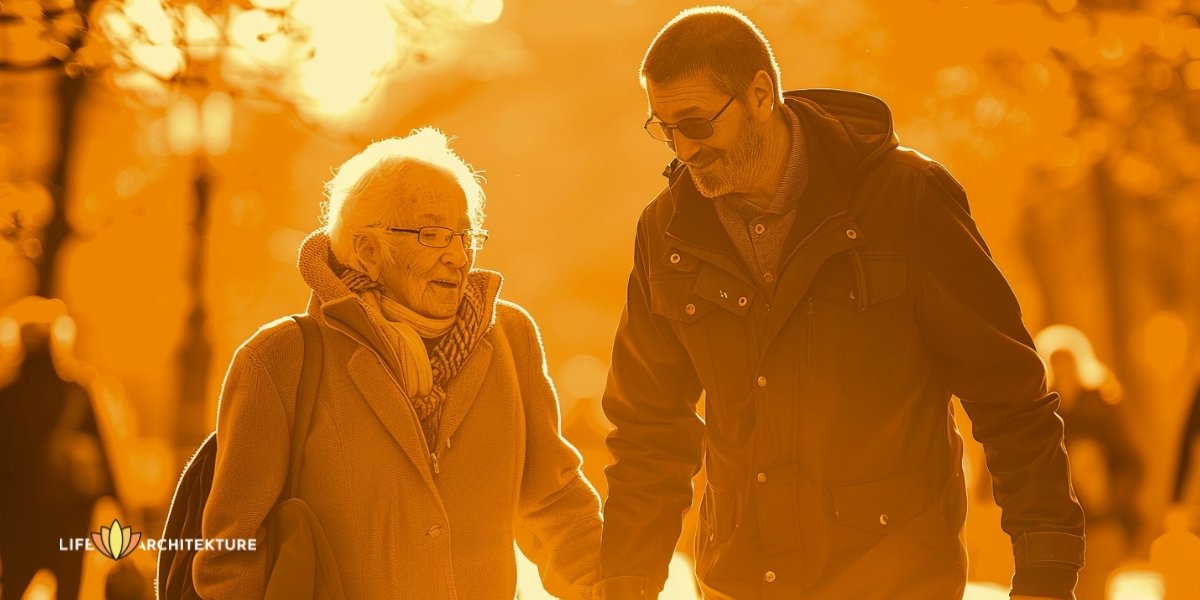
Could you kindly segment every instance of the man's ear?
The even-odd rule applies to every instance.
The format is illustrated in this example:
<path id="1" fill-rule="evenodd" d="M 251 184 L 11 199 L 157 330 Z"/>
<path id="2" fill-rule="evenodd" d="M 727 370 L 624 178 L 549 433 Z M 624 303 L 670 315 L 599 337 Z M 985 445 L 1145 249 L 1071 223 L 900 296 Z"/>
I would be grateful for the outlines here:
<path id="1" fill-rule="evenodd" d="M 751 106 L 756 114 L 765 115 L 769 115 L 775 104 L 775 85 L 770 75 L 764 70 L 759 70 L 753 78 L 749 87 Z"/>
<path id="2" fill-rule="evenodd" d="M 380 277 L 382 257 L 381 252 L 378 246 L 378 240 L 373 236 L 359 234 L 354 236 L 354 250 L 361 268 L 366 275 L 373 280 L 378 281 Z"/>

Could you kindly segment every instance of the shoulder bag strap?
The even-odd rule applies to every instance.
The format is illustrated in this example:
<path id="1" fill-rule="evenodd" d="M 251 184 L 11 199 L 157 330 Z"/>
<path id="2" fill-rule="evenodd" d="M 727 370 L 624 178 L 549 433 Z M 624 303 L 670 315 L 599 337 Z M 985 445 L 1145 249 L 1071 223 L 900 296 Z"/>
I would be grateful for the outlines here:
<path id="1" fill-rule="evenodd" d="M 312 315 L 302 314 L 292 316 L 299 326 L 303 335 L 304 342 L 303 359 L 297 393 L 294 422 L 291 438 L 291 449 L 286 499 L 296 497 L 298 492 L 299 476 L 303 460 L 304 446 L 309 433 L 321 377 L 323 350 L 321 333 L 318 325 Z"/>

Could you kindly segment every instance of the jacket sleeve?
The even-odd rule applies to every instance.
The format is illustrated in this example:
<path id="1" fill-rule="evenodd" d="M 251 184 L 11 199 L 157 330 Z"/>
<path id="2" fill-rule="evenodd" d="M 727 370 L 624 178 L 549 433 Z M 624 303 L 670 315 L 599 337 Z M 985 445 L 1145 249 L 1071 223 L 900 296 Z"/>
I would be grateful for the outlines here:
<path id="1" fill-rule="evenodd" d="M 695 410 L 702 388 L 688 355 L 667 320 L 651 311 L 644 221 L 643 217 L 634 251 L 634 266 L 629 280 L 627 301 L 616 332 L 609 379 L 603 397 L 604 412 L 615 427 L 606 440 L 615 463 L 605 469 L 610 492 L 604 506 L 605 526 L 601 547 L 602 581 L 598 588 L 603 598 L 614 599 L 653 597 L 661 590 L 667 577 L 669 563 L 681 532 L 682 519 L 693 500 L 692 478 L 698 473 L 702 461 L 704 425 Z"/>
<path id="2" fill-rule="evenodd" d="M 581 472 L 581 456 L 561 434 L 558 399 L 547 370 L 541 339 L 533 320 L 523 313 L 527 345 L 523 395 L 525 415 L 526 449 L 518 503 L 517 541 L 523 552 L 538 565 L 543 584 L 548 591 L 561 598 L 589 599 L 598 574 L 601 521 L 599 497 Z"/>
<path id="3" fill-rule="evenodd" d="M 286 477 L 289 452 L 289 424 L 279 394 L 268 370 L 249 346 L 243 346 L 236 354 L 227 373 L 220 395 L 217 430 L 217 455 L 211 490 L 203 515 L 202 532 L 205 539 L 257 538 L 257 551 L 235 551 L 211 550 L 197 552 L 193 565 L 193 579 L 199 596 L 208 600 L 231 598 L 261 598 L 265 591 L 269 552 L 265 540 L 264 520 L 281 493 Z"/>
<path id="4" fill-rule="evenodd" d="M 1083 559 L 1083 513 L 1072 488 L 1063 438 L 1063 423 L 1057 414 L 1058 395 L 1047 391 L 1044 367 L 1023 324 L 1016 297 L 994 261 L 969 212 L 964 190 L 942 167 L 932 163 L 918 201 L 918 288 L 915 311 L 924 340 L 936 355 L 950 391 L 959 397 L 972 422 L 974 437 L 983 445 L 987 466 L 994 480 L 994 496 L 1002 511 L 1001 526 L 1013 541 L 1015 561 L 1014 593 L 1070 599 Z"/>

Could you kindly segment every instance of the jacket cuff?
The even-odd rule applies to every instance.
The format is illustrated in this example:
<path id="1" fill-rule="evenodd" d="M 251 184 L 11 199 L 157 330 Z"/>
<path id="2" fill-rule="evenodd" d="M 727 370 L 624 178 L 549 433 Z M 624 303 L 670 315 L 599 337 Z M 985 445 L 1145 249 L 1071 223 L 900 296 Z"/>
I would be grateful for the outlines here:
<path id="1" fill-rule="evenodd" d="M 627 600 L 656 599 L 660 590 L 649 578 L 640 576 L 618 576 L 604 579 L 595 584 L 592 597 L 596 600 Z"/>
<path id="2" fill-rule="evenodd" d="M 1023 532 L 1017 539 L 1014 550 L 1016 568 L 1012 586 L 1014 594 L 1018 594 L 1068 599 L 1074 599 L 1073 592 L 1078 580 L 1078 573 L 1084 562 L 1084 538 L 1080 535 L 1065 532 L 1049 531 Z"/>
<path id="3" fill-rule="evenodd" d="M 1022 595 L 1039 596 L 1069 600 L 1074 600 L 1073 591 L 1077 583 L 1078 577 L 1078 571 L 1072 567 L 1048 566 L 1035 566 L 1016 570 L 1012 584 L 1012 595 Z"/>

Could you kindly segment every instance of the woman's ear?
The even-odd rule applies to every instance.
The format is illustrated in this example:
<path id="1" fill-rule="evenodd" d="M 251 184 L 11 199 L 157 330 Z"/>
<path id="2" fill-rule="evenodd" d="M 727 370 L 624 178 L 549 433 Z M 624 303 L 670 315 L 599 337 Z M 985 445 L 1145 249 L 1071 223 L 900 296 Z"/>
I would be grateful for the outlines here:
<path id="1" fill-rule="evenodd" d="M 360 268 L 367 276 L 373 280 L 378 281 L 380 277 L 382 262 L 381 250 L 378 245 L 378 239 L 374 236 L 359 234 L 354 236 L 354 249 Z"/>

